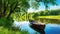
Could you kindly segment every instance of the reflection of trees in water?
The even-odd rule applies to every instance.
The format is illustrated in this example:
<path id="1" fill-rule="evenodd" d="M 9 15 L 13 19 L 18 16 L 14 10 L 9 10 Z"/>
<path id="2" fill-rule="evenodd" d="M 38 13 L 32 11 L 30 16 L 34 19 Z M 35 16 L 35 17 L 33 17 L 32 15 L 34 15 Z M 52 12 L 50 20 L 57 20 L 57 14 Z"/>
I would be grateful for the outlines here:
<path id="1" fill-rule="evenodd" d="M 58 19 L 40 19 L 40 22 L 45 23 L 53 23 L 60 24 L 60 20 Z"/>

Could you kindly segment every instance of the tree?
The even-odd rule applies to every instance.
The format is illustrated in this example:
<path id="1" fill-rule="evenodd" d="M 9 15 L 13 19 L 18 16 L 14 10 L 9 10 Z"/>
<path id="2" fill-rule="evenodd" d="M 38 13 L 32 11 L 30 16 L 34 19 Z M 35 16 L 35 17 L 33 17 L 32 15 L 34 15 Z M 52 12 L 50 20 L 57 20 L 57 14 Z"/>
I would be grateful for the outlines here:
<path id="1" fill-rule="evenodd" d="M 2 4 L 2 0 L 0 0 L 0 18 L 1 16 L 1 10 Z"/>
<path id="2" fill-rule="evenodd" d="M 0 24 L 1 22 L 3 26 L 10 27 L 11 26 L 13 22 L 13 18 L 11 18 L 11 15 L 16 12 L 16 13 L 19 12 L 23 12 L 24 10 L 24 12 L 29 8 L 29 4 L 28 1 L 30 0 L 0 0 Z M 18 11 L 15 10 L 20 10 Z M 9 25 L 8 26 L 8 24 L 9 24 Z"/>
<path id="3" fill-rule="evenodd" d="M 10 17 L 12 13 L 16 12 L 17 9 L 20 9 L 20 11 L 26 11 L 29 7 L 28 1 L 30 0 L 0 0 L 1 4 L 0 2 L 0 5 L 2 9 L 0 9 L 1 10 L 2 10 L 1 12 L 0 10 L 0 15 L 1 13 L 2 12 L 3 16 L 2 14 L 1 17 L 5 16 L 4 17 L 6 16 L 6 18 L 9 18 Z M 2 2 L 2 7 L 1 5 Z"/>
<path id="4" fill-rule="evenodd" d="M 15 11 L 19 9 L 19 11 L 19 12 L 23 11 L 26 11 L 30 6 L 34 8 L 38 8 L 40 6 L 40 2 L 43 2 L 46 7 L 47 10 L 48 4 L 56 5 L 55 4 L 57 3 L 55 1 L 57 0 L 0 0 L 0 6 L 1 8 L 0 7 L 0 11 L 1 9 L 0 14 L 2 18 L 3 16 L 7 18 L 9 18 L 10 17 L 12 13 L 17 12 L 18 12 L 18 11 Z M 31 1 L 30 3 L 29 5 L 29 1 Z M 2 5 L 3 6 L 1 6 L 1 5 Z"/>
<path id="5" fill-rule="evenodd" d="M 48 8 L 50 3 L 52 5 L 57 5 L 56 0 L 31 0 L 31 4 L 33 8 L 35 8 L 39 7 L 40 3 L 40 2 L 44 3 L 46 11 Z"/>
<path id="6" fill-rule="evenodd" d="M 7 18 L 7 22 L 8 21 L 12 14 L 13 13 L 22 12 L 22 13 L 28 10 L 29 7 L 38 8 L 40 6 L 40 2 L 43 2 L 46 7 L 47 10 L 47 8 L 49 3 L 54 5 L 55 3 L 56 5 L 55 1 L 57 0 L 0 0 L 0 18 L 4 17 Z M 31 1 L 30 3 L 28 2 Z"/>

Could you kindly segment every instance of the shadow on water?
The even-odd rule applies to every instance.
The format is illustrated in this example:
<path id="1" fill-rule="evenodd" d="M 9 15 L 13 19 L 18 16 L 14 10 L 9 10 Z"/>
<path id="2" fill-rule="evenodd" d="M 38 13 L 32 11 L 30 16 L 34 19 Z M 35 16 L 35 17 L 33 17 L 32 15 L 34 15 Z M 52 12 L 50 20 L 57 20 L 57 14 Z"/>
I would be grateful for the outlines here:
<path id="1" fill-rule="evenodd" d="M 44 29 L 39 29 L 41 28 L 34 25 L 30 25 L 31 28 L 42 34 L 46 34 L 45 33 Z"/>
<path id="2" fill-rule="evenodd" d="M 29 20 L 30 24 L 30 27 L 36 31 L 42 34 L 45 34 L 44 28 L 45 30 L 45 24 L 43 24 L 39 23 L 34 20 Z"/>

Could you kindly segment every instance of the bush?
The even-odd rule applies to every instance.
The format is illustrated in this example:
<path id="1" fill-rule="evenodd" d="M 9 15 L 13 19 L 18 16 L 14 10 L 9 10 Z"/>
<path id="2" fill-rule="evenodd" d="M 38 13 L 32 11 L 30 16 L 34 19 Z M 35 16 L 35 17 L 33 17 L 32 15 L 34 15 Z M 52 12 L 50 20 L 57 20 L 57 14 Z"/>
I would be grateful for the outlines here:
<path id="1" fill-rule="evenodd" d="M 0 26 L 9 27 L 11 27 L 13 23 L 13 19 L 10 17 L 11 18 L 6 19 L 8 18 L 1 18 L 0 21 Z"/>

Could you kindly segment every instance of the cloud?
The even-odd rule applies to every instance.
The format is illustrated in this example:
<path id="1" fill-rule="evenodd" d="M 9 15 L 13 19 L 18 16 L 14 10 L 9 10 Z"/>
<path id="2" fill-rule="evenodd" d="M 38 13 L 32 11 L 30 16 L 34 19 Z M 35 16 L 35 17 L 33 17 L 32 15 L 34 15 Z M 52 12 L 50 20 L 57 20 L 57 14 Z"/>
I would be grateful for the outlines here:
<path id="1" fill-rule="evenodd" d="M 39 6 L 38 10 L 37 10 L 30 8 L 28 9 L 28 13 L 31 12 L 43 11 L 45 10 L 45 6 Z M 60 5 L 56 6 L 55 4 L 54 6 L 50 6 L 49 10 L 51 10 L 60 9 Z"/>
<path id="2" fill-rule="evenodd" d="M 53 6 L 50 6 L 50 10 L 53 9 L 60 9 L 60 5 L 56 6 L 57 5 Z"/>

